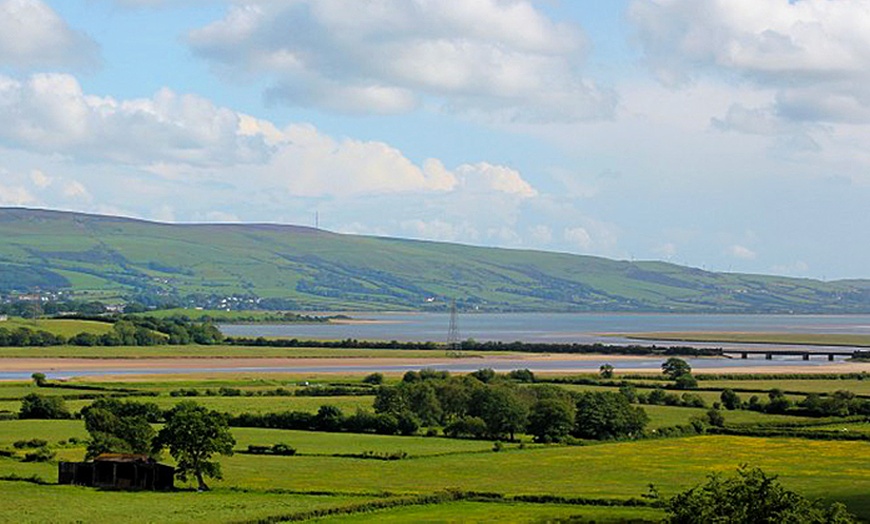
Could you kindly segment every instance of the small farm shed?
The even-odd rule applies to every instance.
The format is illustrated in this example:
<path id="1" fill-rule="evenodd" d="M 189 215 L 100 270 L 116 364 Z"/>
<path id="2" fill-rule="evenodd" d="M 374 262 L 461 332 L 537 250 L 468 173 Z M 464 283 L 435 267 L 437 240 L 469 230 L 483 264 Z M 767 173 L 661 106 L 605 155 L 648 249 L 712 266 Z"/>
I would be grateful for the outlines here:
<path id="1" fill-rule="evenodd" d="M 101 454 L 90 462 L 60 462 L 58 466 L 58 484 L 72 484 L 109 489 L 136 490 L 166 490 L 174 488 L 174 478 L 175 468 L 157 462 L 145 455 L 129 454 Z"/>

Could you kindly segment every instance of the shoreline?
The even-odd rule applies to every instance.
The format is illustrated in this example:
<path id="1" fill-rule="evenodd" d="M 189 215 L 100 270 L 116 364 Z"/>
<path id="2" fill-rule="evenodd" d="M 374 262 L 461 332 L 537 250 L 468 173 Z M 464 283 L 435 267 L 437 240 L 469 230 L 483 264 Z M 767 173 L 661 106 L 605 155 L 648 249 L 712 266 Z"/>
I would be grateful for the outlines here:
<path id="1" fill-rule="evenodd" d="M 367 374 L 382 367 L 384 373 L 402 373 L 407 370 L 434 367 L 462 368 L 454 373 L 467 373 L 466 369 L 499 368 L 500 373 L 507 367 L 514 369 L 528 368 L 537 374 L 597 374 L 597 363 L 610 362 L 616 369 L 616 374 L 661 374 L 658 366 L 650 367 L 650 357 L 621 355 L 590 355 L 534 354 L 494 356 L 479 358 L 455 358 L 443 357 L 421 358 L 381 357 L 376 358 L 354 357 L 337 359 L 326 357 L 294 358 L 269 357 L 263 358 L 250 357 L 154 358 L 123 359 L 111 358 L 0 358 L 0 372 L 16 374 L 39 372 L 51 374 L 73 374 L 77 377 L 152 375 L 165 375 L 174 371 L 178 374 L 193 375 L 238 373 L 253 374 Z M 716 365 L 707 358 L 711 365 L 693 369 L 695 374 L 781 374 L 870 373 L 870 362 L 852 362 L 848 361 L 820 362 L 815 365 L 798 364 L 793 361 L 781 361 L 771 364 L 755 365 L 744 361 L 742 366 Z M 19 378 L 0 378 L 0 381 L 23 380 Z M 583 368 L 584 364 L 592 367 Z"/>

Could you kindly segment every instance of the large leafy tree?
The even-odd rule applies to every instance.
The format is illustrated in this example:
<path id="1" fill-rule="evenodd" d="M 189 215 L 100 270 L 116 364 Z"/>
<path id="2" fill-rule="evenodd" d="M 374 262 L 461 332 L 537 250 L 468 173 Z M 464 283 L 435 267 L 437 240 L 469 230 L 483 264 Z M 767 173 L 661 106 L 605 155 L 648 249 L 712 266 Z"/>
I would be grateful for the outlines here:
<path id="1" fill-rule="evenodd" d="M 575 424 L 573 433 L 575 437 L 599 440 L 634 436 L 640 433 L 648 421 L 648 416 L 642 408 L 632 406 L 623 394 L 612 392 L 582 392 L 576 396 L 576 409 Z"/>
<path id="2" fill-rule="evenodd" d="M 532 405 L 528 418 L 528 433 L 533 434 L 537 442 L 557 442 L 563 440 L 574 429 L 575 417 L 575 407 L 570 401 L 557 398 L 543 398 Z"/>
<path id="3" fill-rule="evenodd" d="M 185 401 L 178 404 L 167 413 L 165 426 L 161 429 L 154 441 L 154 451 L 158 451 L 164 447 L 168 447 L 170 454 L 177 462 L 177 473 L 180 480 L 185 481 L 191 475 L 196 478 L 199 490 L 204 491 L 209 489 L 203 477 L 222 478 L 220 464 L 210 459 L 216 454 L 232 455 L 235 440 L 231 434 L 225 415 L 205 408 L 192 401 Z"/>
<path id="4" fill-rule="evenodd" d="M 19 414 L 19 419 L 61 419 L 70 418 L 70 413 L 61 397 L 55 396 L 45 396 L 35 393 L 31 393 L 22 398 Z"/>
<path id="5" fill-rule="evenodd" d="M 150 422 L 157 422 L 160 417 L 160 410 L 155 403 L 122 402 L 116 399 L 99 399 L 81 411 L 85 426 L 91 437 L 87 449 L 87 457 L 92 458 L 107 452 L 122 453 L 148 454 L 152 448 L 152 442 L 156 434 Z"/>
<path id="6" fill-rule="evenodd" d="M 706 484 L 694 487 L 669 499 L 666 504 L 667 522 L 675 524 L 742 523 L 778 523 L 785 522 L 799 524 L 821 523 L 838 524 L 856 522 L 841 503 L 828 506 L 811 501 L 796 493 L 785 489 L 778 481 L 776 476 L 767 475 L 761 469 L 742 466 L 733 477 L 722 477 L 716 474 L 710 476 Z"/>
<path id="7" fill-rule="evenodd" d="M 670 357 L 661 366 L 663 373 L 672 380 L 675 380 L 682 375 L 690 374 L 692 370 L 691 366 L 685 361 L 679 358 L 674 357 Z"/>
<path id="8" fill-rule="evenodd" d="M 506 436 L 513 441 L 516 433 L 520 432 L 526 427 L 528 412 L 528 405 L 518 392 L 517 388 L 506 385 L 497 385 L 484 388 L 476 392 L 472 401 L 473 405 L 469 415 L 478 416 L 486 422 L 487 432 L 491 438 L 502 438 Z"/>

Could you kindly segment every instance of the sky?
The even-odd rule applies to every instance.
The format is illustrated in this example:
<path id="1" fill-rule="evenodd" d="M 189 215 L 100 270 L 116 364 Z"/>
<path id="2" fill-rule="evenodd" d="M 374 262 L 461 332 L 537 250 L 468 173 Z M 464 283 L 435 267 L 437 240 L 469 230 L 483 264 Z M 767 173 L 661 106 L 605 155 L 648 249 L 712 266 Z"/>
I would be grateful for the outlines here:
<path id="1" fill-rule="evenodd" d="M 270 222 L 323 227 L 331 231 L 593 255 L 625 260 L 661 260 L 716 271 L 775 274 L 829 280 L 870 276 L 870 0 L 0 0 L 0 206 L 26 206 L 126 216 L 168 222 Z"/>

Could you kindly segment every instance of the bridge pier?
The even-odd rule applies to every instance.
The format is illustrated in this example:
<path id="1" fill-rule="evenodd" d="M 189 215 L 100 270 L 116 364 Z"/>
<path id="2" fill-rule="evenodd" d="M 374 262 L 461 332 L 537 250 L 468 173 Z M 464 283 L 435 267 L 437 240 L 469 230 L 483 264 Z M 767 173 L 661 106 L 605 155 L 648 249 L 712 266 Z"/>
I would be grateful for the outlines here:
<path id="1" fill-rule="evenodd" d="M 773 356 L 773 354 L 771 353 L 766 353 L 765 356 L 766 360 L 772 360 Z"/>
<path id="2" fill-rule="evenodd" d="M 804 361 L 809 361 L 810 358 L 810 354 L 808 353 L 804 353 L 802 356 L 802 357 Z"/>
<path id="3" fill-rule="evenodd" d="M 741 359 L 747 359 L 748 357 L 748 353 L 746 352 L 742 352 L 741 355 Z"/>
<path id="4" fill-rule="evenodd" d="M 826 356 L 828 356 L 828 361 L 834 361 L 834 354 L 832 353 L 830 353 Z"/>

